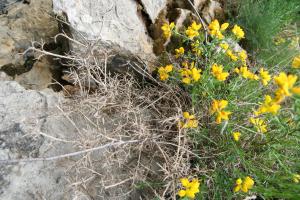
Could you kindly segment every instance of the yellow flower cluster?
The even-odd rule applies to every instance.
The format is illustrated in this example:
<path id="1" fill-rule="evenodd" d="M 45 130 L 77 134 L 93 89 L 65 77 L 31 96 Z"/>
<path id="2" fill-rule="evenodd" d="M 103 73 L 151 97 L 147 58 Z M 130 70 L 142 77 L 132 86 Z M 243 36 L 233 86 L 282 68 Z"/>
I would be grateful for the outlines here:
<path id="1" fill-rule="evenodd" d="M 199 30 L 200 30 L 202 26 L 201 24 L 197 24 L 194 20 L 191 25 L 187 28 L 186 32 L 185 32 L 187 36 L 191 39 L 193 39 L 195 37 L 199 36 Z"/>
<path id="2" fill-rule="evenodd" d="M 251 189 L 252 189 L 254 185 L 254 180 L 250 177 L 248 176 L 243 179 L 245 180 L 243 180 L 240 178 L 236 180 L 236 186 L 234 188 L 234 192 L 239 192 L 240 190 L 245 193 L 246 193 Z"/>
<path id="3" fill-rule="evenodd" d="M 194 128 L 198 127 L 198 121 L 195 117 L 195 115 L 190 115 L 189 112 L 184 112 L 183 115 L 184 121 L 180 121 L 179 123 L 179 127 L 182 128 Z"/>
<path id="4" fill-rule="evenodd" d="M 181 178 L 180 181 L 184 189 L 179 190 L 178 195 L 182 198 L 186 197 L 192 199 L 194 199 L 196 194 L 199 193 L 200 181 L 199 183 L 198 179 L 193 179 L 190 182 L 188 178 Z"/>
<path id="5" fill-rule="evenodd" d="M 202 52 L 200 46 L 200 42 L 201 41 L 197 40 L 191 44 L 192 50 L 197 56 L 200 56 Z"/>
<path id="6" fill-rule="evenodd" d="M 259 133 L 266 133 L 267 131 L 267 125 L 266 125 L 264 120 L 259 118 L 255 118 L 251 117 L 250 120 L 251 124 L 252 123 Z"/>
<path id="7" fill-rule="evenodd" d="M 271 75 L 269 75 L 269 72 L 265 70 L 263 69 L 265 68 L 261 68 L 259 72 L 259 73 L 261 80 L 261 81 L 264 86 L 268 85 L 268 84 L 271 79 Z"/>
<path id="8" fill-rule="evenodd" d="M 201 69 L 197 69 L 193 61 L 190 65 L 190 67 L 187 62 L 182 62 L 183 68 L 179 70 L 179 72 L 182 78 L 182 82 L 187 85 L 192 83 L 193 82 L 198 82 L 201 77 Z"/>
<path id="9" fill-rule="evenodd" d="M 211 114 L 217 113 L 215 114 L 217 114 L 216 121 L 217 124 L 220 124 L 222 120 L 229 120 L 229 115 L 232 113 L 228 111 L 224 111 L 224 110 L 227 106 L 228 105 L 228 101 L 224 100 L 213 100 L 211 110 Z"/>
<path id="10" fill-rule="evenodd" d="M 221 65 L 213 64 L 211 70 L 211 72 L 216 79 L 220 81 L 225 81 L 229 75 L 229 73 L 227 72 L 223 72 L 223 66 Z"/>
<path id="11" fill-rule="evenodd" d="M 235 68 L 234 71 L 239 74 L 246 79 L 254 80 L 258 80 L 259 78 L 259 77 L 250 71 L 249 70 L 247 66 L 243 66 L 239 68 Z"/>
<path id="12" fill-rule="evenodd" d="M 285 98 L 290 96 L 293 94 L 300 94 L 300 87 L 294 87 L 295 84 L 298 78 L 296 75 L 287 75 L 286 73 L 282 72 L 279 75 L 274 77 L 274 80 L 278 87 L 278 88 L 275 93 L 276 97 L 276 101 L 279 103 L 283 101 Z"/>
<path id="13" fill-rule="evenodd" d="M 185 50 L 183 47 L 179 47 L 181 48 L 175 49 L 175 57 L 178 58 L 184 54 Z"/>
<path id="14" fill-rule="evenodd" d="M 219 46 L 224 50 L 226 50 L 224 51 L 228 50 L 229 46 L 230 45 L 226 42 L 222 42 Z"/>
<path id="15" fill-rule="evenodd" d="M 234 28 L 232 30 L 233 34 L 239 39 L 245 38 L 244 37 L 245 34 L 243 30 L 240 26 L 237 25 L 234 25 Z"/>
<path id="16" fill-rule="evenodd" d="M 169 74 L 173 69 L 173 65 L 167 65 L 164 67 L 159 67 L 158 71 L 160 79 L 160 80 L 164 81 L 168 79 L 169 78 Z"/>
<path id="17" fill-rule="evenodd" d="M 213 20 L 209 25 L 208 27 L 210 31 L 210 34 L 218 39 L 224 39 L 224 35 L 222 33 L 228 28 L 229 24 L 230 23 L 223 23 L 220 27 L 220 24 L 218 20 Z"/>
<path id="18" fill-rule="evenodd" d="M 256 117 L 257 116 L 261 114 L 268 113 L 272 113 L 270 114 L 276 115 L 281 107 L 277 102 L 276 100 L 272 99 L 273 98 L 269 95 L 265 95 L 265 100 L 264 102 L 255 113 Z"/>
<path id="19" fill-rule="evenodd" d="M 226 51 L 226 55 L 233 61 L 237 61 L 238 59 L 238 57 L 232 52 L 233 51 L 229 49 Z"/>
<path id="20" fill-rule="evenodd" d="M 234 132 L 233 131 L 232 136 L 235 141 L 239 141 L 241 134 L 240 132 Z"/>
<path id="21" fill-rule="evenodd" d="M 163 32 L 163 34 L 166 39 L 170 37 L 172 33 L 172 31 L 175 27 L 175 26 L 174 22 L 173 22 L 169 24 L 167 23 L 163 24 L 163 26 L 161 28 Z"/>
<path id="22" fill-rule="evenodd" d="M 246 65 L 246 61 L 248 57 L 247 52 L 244 50 L 243 50 L 238 53 L 239 57 L 243 64 L 244 65 Z"/>
<path id="23" fill-rule="evenodd" d="M 293 180 L 295 183 L 299 183 L 300 181 L 300 174 L 293 174 Z"/>
<path id="24" fill-rule="evenodd" d="M 292 67 L 295 68 L 300 68 L 300 55 L 298 56 L 297 56 L 293 59 L 292 63 Z"/>

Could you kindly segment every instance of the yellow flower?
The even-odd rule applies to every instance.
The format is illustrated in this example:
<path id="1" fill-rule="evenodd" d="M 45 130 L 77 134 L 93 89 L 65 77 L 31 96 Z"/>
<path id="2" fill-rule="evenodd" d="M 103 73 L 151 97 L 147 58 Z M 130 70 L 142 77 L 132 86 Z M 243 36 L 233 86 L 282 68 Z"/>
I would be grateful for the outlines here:
<path id="1" fill-rule="evenodd" d="M 234 132 L 233 131 L 232 136 L 235 141 L 239 141 L 241 134 L 240 132 Z"/>
<path id="2" fill-rule="evenodd" d="M 224 31 L 228 28 L 229 24 L 230 23 L 224 23 L 221 25 L 221 29 L 219 30 Z"/>
<path id="3" fill-rule="evenodd" d="M 161 28 L 163 32 L 163 34 L 165 38 L 169 38 L 171 36 L 171 32 L 175 27 L 175 26 L 174 22 L 173 22 L 169 24 L 167 23 L 163 24 L 163 26 Z"/>
<path id="4" fill-rule="evenodd" d="M 180 181 L 183 187 L 188 187 L 189 183 L 189 182 L 188 178 L 181 178 Z"/>
<path id="5" fill-rule="evenodd" d="M 168 79 L 169 77 L 169 73 L 173 70 L 173 66 L 172 65 L 168 65 L 164 67 L 159 67 L 158 71 L 160 78 L 160 80 L 164 81 Z"/>
<path id="6" fill-rule="evenodd" d="M 208 28 L 210 29 L 210 34 L 218 39 L 224 39 L 224 37 L 222 33 L 221 34 L 220 25 L 218 21 L 219 20 L 214 20 L 209 24 Z M 227 27 L 225 26 L 228 24 L 222 24 L 224 31 Z"/>
<path id="7" fill-rule="evenodd" d="M 228 43 L 224 42 L 223 41 L 220 45 L 221 48 L 226 51 L 226 49 L 227 51 L 229 47 Z"/>
<path id="8" fill-rule="evenodd" d="M 252 189 L 253 185 L 254 185 L 254 181 L 251 177 L 247 176 L 244 180 L 242 184 L 241 190 L 246 193 L 248 192 L 248 190 Z"/>
<path id="9" fill-rule="evenodd" d="M 184 121 L 180 121 L 179 123 L 179 127 L 182 128 L 197 128 L 198 126 L 198 121 L 195 117 L 194 115 L 190 115 L 188 112 L 184 112 L 183 115 Z M 182 184 L 184 185 L 184 182 L 187 183 L 185 179 L 185 182 L 184 179 L 181 179 Z"/>
<path id="10" fill-rule="evenodd" d="M 300 94 L 300 87 L 294 87 L 294 85 L 296 82 L 298 77 L 295 75 L 287 75 L 286 73 L 282 72 L 279 75 L 274 77 L 274 80 L 278 87 L 279 87 L 275 93 L 277 102 L 281 102 L 284 98 L 292 95 L 293 94 Z"/>
<path id="11" fill-rule="evenodd" d="M 280 37 L 276 38 L 275 37 L 274 44 L 277 46 L 281 44 L 286 42 L 286 40 L 284 38 Z"/>
<path id="12" fill-rule="evenodd" d="M 195 68 L 192 68 L 191 72 L 192 70 L 192 77 L 195 82 L 197 82 L 200 78 L 201 76 L 200 71 L 201 73 L 201 69 L 198 69 L 194 67 Z"/>
<path id="13" fill-rule="evenodd" d="M 236 186 L 234 188 L 234 192 L 239 192 L 240 190 L 244 192 L 245 193 L 246 193 L 251 189 L 252 189 L 254 185 L 254 180 L 250 177 L 248 176 L 243 179 L 245 180 L 243 180 L 240 178 L 236 180 Z"/>
<path id="14" fill-rule="evenodd" d="M 227 107 L 228 103 L 228 101 L 226 100 L 213 100 L 212 105 L 211 112 L 212 114 Z"/>
<path id="15" fill-rule="evenodd" d="M 257 118 L 250 118 L 250 122 L 254 125 L 258 132 L 263 133 L 267 132 L 267 125 L 266 125 L 264 120 Z"/>
<path id="16" fill-rule="evenodd" d="M 261 79 L 262 83 L 264 86 L 268 85 L 268 84 L 271 79 L 271 75 L 269 75 L 269 72 L 264 70 L 264 68 L 261 68 L 259 72 Z"/>
<path id="17" fill-rule="evenodd" d="M 300 55 L 298 56 L 293 59 L 292 66 L 294 68 L 300 68 Z"/>
<path id="18" fill-rule="evenodd" d="M 186 194 L 186 190 L 179 190 L 178 194 L 179 196 L 179 197 L 183 198 Z"/>
<path id="19" fill-rule="evenodd" d="M 259 79 L 259 77 L 250 71 L 248 70 L 247 66 L 242 66 L 244 67 L 240 67 L 240 69 L 236 68 L 235 69 L 234 71 L 237 73 L 242 75 L 242 77 L 246 79 L 257 80 Z"/>
<path id="20" fill-rule="evenodd" d="M 197 40 L 191 44 L 192 50 L 196 55 L 200 56 L 202 52 L 200 46 L 200 42 L 201 41 Z"/>
<path id="21" fill-rule="evenodd" d="M 229 120 L 229 115 L 232 113 L 230 112 L 222 110 L 227 107 L 228 103 L 228 101 L 224 100 L 213 100 L 211 108 L 211 114 L 212 114 L 216 113 L 217 115 L 216 119 L 216 123 L 219 124 L 223 121 L 221 120 Z"/>
<path id="22" fill-rule="evenodd" d="M 245 34 L 242 28 L 237 25 L 234 25 L 234 28 L 232 30 L 233 34 L 239 39 L 245 38 L 244 37 Z"/>
<path id="23" fill-rule="evenodd" d="M 256 115 L 267 113 L 272 113 L 270 114 L 276 115 L 281 107 L 275 99 L 274 101 L 270 95 L 266 95 L 265 98 L 265 100 L 263 104 L 261 105 L 256 113 Z"/>
<path id="24" fill-rule="evenodd" d="M 178 58 L 183 55 L 185 51 L 183 47 L 179 47 L 181 48 L 175 49 L 175 54 L 176 52 L 175 57 Z"/>
<path id="25" fill-rule="evenodd" d="M 246 63 L 247 58 L 248 56 L 247 57 L 247 52 L 244 50 L 243 50 L 238 53 L 238 54 L 240 58 L 243 63 Z"/>
<path id="26" fill-rule="evenodd" d="M 229 50 L 229 48 L 226 52 L 227 56 L 230 57 L 231 60 L 236 61 L 238 60 L 238 57 L 237 56 L 233 54 L 232 50 Z"/>
<path id="27" fill-rule="evenodd" d="M 211 30 L 220 30 L 220 26 L 219 21 L 215 19 L 216 20 L 214 20 L 209 24 L 208 28 Z"/>
<path id="28" fill-rule="evenodd" d="M 191 181 L 190 181 L 186 178 L 182 178 L 184 179 L 180 179 L 181 182 L 184 189 L 179 190 L 178 195 L 182 198 L 186 197 L 192 199 L 194 199 L 196 194 L 200 192 L 199 191 L 200 184 L 198 180 L 199 179 L 194 179 Z"/>
<path id="29" fill-rule="evenodd" d="M 226 79 L 229 75 L 229 73 L 227 72 L 223 72 L 223 66 L 221 65 L 213 64 L 212 69 L 212 73 L 215 78 L 220 81 L 225 81 Z"/>
<path id="30" fill-rule="evenodd" d="M 187 36 L 191 39 L 192 39 L 200 34 L 198 33 L 200 32 L 198 32 L 202 26 L 201 24 L 197 24 L 194 20 L 193 22 L 188 28 L 185 33 L 186 33 Z"/>
<path id="31" fill-rule="evenodd" d="M 242 182 L 243 182 L 241 178 L 238 178 L 236 181 L 236 186 L 234 188 L 234 192 L 236 192 L 240 191 L 242 186 Z"/>
<path id="32" fill-rule="evenodd" d="M 201 69 L 197 69 L 194 65 L 194 63 L 193 61 L 189 67 L 188 64 L 189 63 L 183 62 L 184 68 L 180 69 L 179 72 L 182 78 L 182 82 L 186 84 L 191 84 L 193 82 L 198 82 L 201 77 L 201 73 L 200 75 Z"/>
<path id="33" fill-rule="evenodd" d="M 299 183 L 300 181 L 300 175 L 298 174 L 293 174 L 293 180 L 295 183 Z"/>

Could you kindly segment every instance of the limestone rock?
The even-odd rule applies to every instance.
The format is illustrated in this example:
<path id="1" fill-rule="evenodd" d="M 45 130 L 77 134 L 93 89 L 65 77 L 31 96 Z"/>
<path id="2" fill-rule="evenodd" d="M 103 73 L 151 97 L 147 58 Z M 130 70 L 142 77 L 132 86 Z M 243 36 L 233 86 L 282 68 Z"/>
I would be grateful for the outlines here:
<path id="1" fill-rule="evenodd" d="M 52 62 L 51 58 L 46 57 L 42 57 L 41 59 L 36 61 L 33 65 L 32 69 L 29 71 L 25 73 L 16 76 L 14 80 L 16 81 L 27 89 L 41 90 L 46 88 L 50 86 L 50 84 L 54 81 L 52 77 L 52 72 L 56 67 L 54 63 Z"/>
<path id="2" fill-rule="evenodd" d="M 49 42 L 58 32 L 58 24 L 51 14 L 52 10 L 52 0 L 31 0 L 30 3 L 24 3 L 17 1 L 13 1 L 16 3 L 10 4 L 6 4 L 7 14 L 0 15 L 0 69 L 10 74 L 8 75 L 18 75 L 28 71 L 31 69 L 33 62 L 33 55 L 24 55 L 20 54 L 30 46 L 32 41 L 40 41 Z"/>
<path id="3" fill-rule="evenodd" d="M 69 0 L 53 0 L 53 8 L 56 13 L 61 14 L 66 14 L 72 29 L 72 34 L 75 39 L 82 41 L 82 35 L 89 40 L 94 40 L 110 42 L 112 46 L 118 46 L 122 49 L 129 51 L 135 55 L 139 56 L 145 60 L 151 60 L 155 57 L 152 51 L 152 39 L 149 37 L 145 23 L 138 10 L 140 5 L 139 5 L 138 1 L 128 0 L 114 0 L 110 1 L 104 0 L 81 0 L 77 1 Z M 154 6 L 150 8 L 146 7 L 143 9 L 152 13 L 148 15 L 153 19 L 157 13 L 155 1 L 143 1 L 145 6 L 150 5 Z M 163 1 L 157 1 L 162 3 L 156 5 L 163 5 Z"/>
<path id="4" fill-rule="evenodd" d="M 149 16 L 152 22 L 153 23 L 154 23 L 158 16 L 161 11 L 162 10 L 166 7 L 167 3 L 167 0 L 141 0 L 141 4 L 142 3 L 145 10 Z"/>
<path id="5" fill-rule="evenodd" d="M 45 152 L 49 144 L 47 146 L 47 139 L 38 133 L 44 132 L 53 136 L 53 134 L 62 134 L 70 130 L 71 125 L 67 125 L 63 126 L 64 122 L 59 120 L 53 121 L 56 116 L 51 114 L 60 97 L 50 90 L 43 91 L 39 92 L 31 90 L 26 90 L 14 81 L 0 81 L 0 159 L 12 159 L 45 156 L 49 154 L 61 153 L 67 147 L 61 148 L 54 148 Z M 65 181 L 62 178 L 65 168 L 55 162 L 50 163 L 36 162 L 31 163 L 25 163 L 13 165 L 6 165 L 0 164 L 0 199 L 11 200 L 20 199 L 24 200 L 41 199 L 62 199 L 64 192 Z"/>

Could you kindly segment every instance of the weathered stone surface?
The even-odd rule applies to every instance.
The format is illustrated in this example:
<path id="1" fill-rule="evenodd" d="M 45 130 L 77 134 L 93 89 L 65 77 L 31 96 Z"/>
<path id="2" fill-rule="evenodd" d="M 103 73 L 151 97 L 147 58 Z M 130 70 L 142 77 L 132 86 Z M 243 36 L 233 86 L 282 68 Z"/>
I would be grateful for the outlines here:
<path id="1" fill-rule="evenodd" d="M 0 81 L 0 159 L 11 159 L 43 156 L 60 153 L 65 150 L 66 146 L 63 148 L 54 148 L 48 149 L 49 145 L 49 141 L 38 133 L 45 133 L 53 136 L 61 134 L 68 131 L 71 125 L 67 125 L 63 126 L 63 122 L 59 120 L 54 121 L 55 115 L 51 114 L 59 100 L 59 96 L 50 90 L 39 92 L 31 90 L 26 90 L 14 81 Z M 55 162 L 47 163 L 37 162 L 31 163 L 11 165 L 0 164 L 0 199 L 11 200 L 15 200 L 20 199 L 24 200 L 41 199 L 63 199 L 65 182 L 62 177 L 64 173 L 64 167 Z"/>
<path id="2" fill-rule="evenodd" d="M 56 69 L 55 63 L 51 62 L 53 60 L 50 58 L 46 57 L 42 57 L 41 59 L 36 61 L 33 65 L 32 69 L 29 71 L 25 73 L 18 75 L 15 76 L 14 80 L 16 81 L 27 89 L 41 90 L 46 88 L 50 86 L 51 83 L 53 83 L 52 71 Z"/>
<path id="3" fill-rule="evenodd" d="M 7 14 L 0 15 L 0 69 L 12 76 L 21 74 L 30 70 L 34 62 L 32 54 L 22 55 L 22 52 L 30 46 L 32 41 L 40 41 L 49 42 L 58 32 L 58 25 L 55 19 L 50 15 L 52 11 L 52 0 L 31 0 L 30 3 L 24 3 L 20 1 L 10 4 L 6 4 Z"/>
<path id="4" fill-rule="evenodd" d="M 148 35 L 146 26 L 142 17 L 138 10 L 139 6 L 140 6 L 137 1 L 129 0 L 115 0 L 111 1 L 103 0 L 81 0 L 77 1 L 69 0 L 54 0 L 53 5 L 54 11 L 59 14 L 66 14 L 69 22 L 73 30 L 72 33 L 75 38 L 82 41 L 81 34 L 87 38 L 85 39 L 111 42 L 112 46 L 116 45 L 124 49 L 129 51 L 135 55 L 137 55 L 146 60 L 150 60 L 154 57 L 152 51 L 152 40 Z M 155 17 L 154 13 L 150 16 Z"/>
<path id="5" fill-rule="evenodd" d="M 162 9 L 163 10 L 166 6 L 167 4 L 167 0 L 141 0 L 141 4 L 142 3 L 145 10 L 149 16 L 152 22 L 153 23 L 154 23 L 158 16 Z"/>

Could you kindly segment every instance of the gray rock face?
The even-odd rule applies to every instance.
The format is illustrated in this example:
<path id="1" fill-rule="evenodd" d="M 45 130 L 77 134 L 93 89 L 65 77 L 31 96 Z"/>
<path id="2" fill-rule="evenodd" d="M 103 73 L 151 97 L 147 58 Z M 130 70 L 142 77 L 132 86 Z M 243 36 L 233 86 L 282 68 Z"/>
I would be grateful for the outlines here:
<path id="1" fill-rule="evenodd" d="M 7 10 L 7 14 L 0 15 L 0 70 L 5 72 L 11 76 L 19 75 L 29 71 L 33 66 L 34 62 L 34 55 L 27 54 L 22 56 L 22 54 L 27 48 L 31 46 L 31 42 L 36 41 L 41 41 L 48 42 L 54 40 L 52 39 L 58 32 L 58 24 L 52 15 L 51 17 L 52 7 L 52 0 L 31 0 L 30 4 L 17 1 L 13 1 L 9 0 L 4 2 L 1 1 L 3 6 L 5 5 L 5 9 Z"/>
<path id="2" fill-rule="evenodd" d="M 146 0 L 140 1 L 143 5 L 139 4 L 139 1 L 129 0 L 114 0 L 110 1 L 104 0 L 81 0 L 77 1 L 69 0 L 53 0 L 53 7 L 55 12 L 59 14 L 65 13 L 73 30 L 72 33 L 75 38 L 82 41 L 81 34 L 90 40 L 98 40 L 112 43 L 112 46 L 116 45 L 146 60 L 150 60 L 154 57 L 152 47 L 152 40 L 149 36 L 145 22 L 143 12 L 148 12 L 147 14 L 152 22 L 156 19 L 157 15 L 166 4 L 167 0 Z"/>
<path id="3" fill-rule="evenodd" d="M 60 153 L 66 149 L 63 148 L 58 150 L 54 148 L 47 152 L 46 150 L 49 144 L 46 138 L 38 133 L 44 132 L 48 134 L 52 131 L 56 134 L 62 134 L 62 130 L 66 131 L 69 129 L 56 119 L 54 114 L 50 114 L 55 108 L 56 103 L 60 97 L 49 90 L 40 92 L 25 89 L 17 83 L 13 81 L 0 81 L 0 159 L 11 159 L 46 156 L 50 154 Z M 8 165 L 0 164 L 0 199 L 10 200 L 55 199 L 62 199 L 65 184 L 62 178 L 65 168 L 55 162 L 49 163 L 36 162 L 27 164 Z"/>

